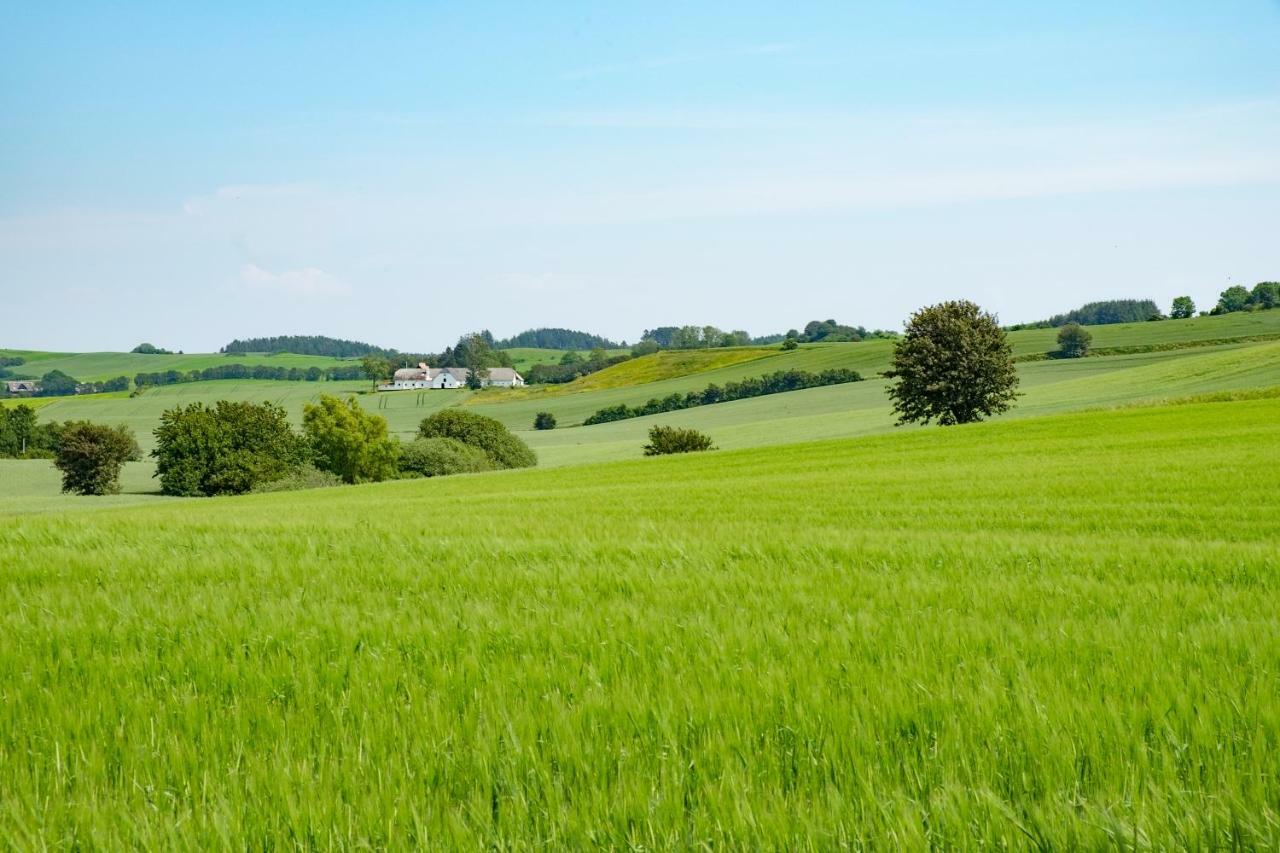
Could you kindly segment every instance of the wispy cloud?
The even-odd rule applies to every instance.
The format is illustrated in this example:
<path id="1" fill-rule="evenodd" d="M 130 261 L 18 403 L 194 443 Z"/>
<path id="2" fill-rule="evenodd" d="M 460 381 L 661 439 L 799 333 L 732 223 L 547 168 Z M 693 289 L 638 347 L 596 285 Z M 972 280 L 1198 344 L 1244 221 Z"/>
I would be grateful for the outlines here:
<path id="1" fill-rule="evenodd" d="M 339 297 L 350 294 L 351 290 L 350 286 L 333 276 L 315 267 L 311 267 L 274 273 L 252 263 L 241 266 L 238 280 L 243 285 L 254 289 L 279 293 L 295 297 L 311 299 Z"/>
<path id="2" fill-rule="evenodd" d="M 745 58 L 777 55 L 792 52 L 796 46 L 789 43 L 765 43 L 711 51 L 635 59 L 631 61 L 573 69 L 561 75 L 563 80 L 581 80 L 610 75 L 632 73 L 685 65 L 709 63 Z"/>

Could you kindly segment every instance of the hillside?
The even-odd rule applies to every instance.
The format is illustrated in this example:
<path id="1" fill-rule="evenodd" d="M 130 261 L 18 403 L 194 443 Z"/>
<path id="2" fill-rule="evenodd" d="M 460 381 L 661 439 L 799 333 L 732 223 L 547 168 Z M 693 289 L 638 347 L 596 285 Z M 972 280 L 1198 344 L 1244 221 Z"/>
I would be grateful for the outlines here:
<path id="1" fill-rule="evenodd" d="M 879 340 L 859 343 L 812 344 L 787 353 L 775 347 L 665 352 L 628 361 L 564 386 L 480 392 L 403 392 L 361 396 L 362 405 L 386 417 L 392 433 L 410 439 L 422 418 L 443 406 L 471 405 L 520 432 L 549 466 L 632 456 L 654 423 L 674 423 L 706 429 L 725 447 L 776 445 L 801 440 L 861 435 L 893 429 L 893 420 L 878 372 L 888 368 L 893 342 Z M 1011 418 L 1231 388 L 1280 387 L 1280 337 L 1280 311 L 1187 320 L 1095 327 L 1095 345 L 1149 351 L 1072 360 L 1025 360 L 1018 365 L 1024 394 Z M 56 399 L 44 405 L 41 417 L 59 420 L 87 419 L 131 425 L 146 450 L 152 445 L 151 432 L 165 408 L 197 400 L 231 399 L 278 402 L 299 423 L 303 405 L 323 394 L 367 392 L 368 382 L 288 382 L 224 380 L 151 389 L 139 397 L 100 395 Z M 647 400 L 786 369 L 820 370 L 837 367 L 859 370 L 868 381 L 852 385 L 813 389 L 583 428 L 571 428 L 599 409 L 621 403 L 635 406 Z M 1017 354 L 1042 354 L 1054 346 L 1055 330 L 1029 330 L 1010 334 Z M 553 412 L 562 428 L 549 432 L 532 432 L 533 415 L 542 410 Z M 1223 339 L 1243 341 L 1231 344 L 1211 343 Z M 133 356 L 157 360 L 166 356 Z"/>
<path id="2" fill-rule="evenodd" d="M 0 565 L 23 568 L 0 588 L 1 754 L 30 758 L 0 763 L 0 829 L 13 842 L 72 839 L 98 847 L 213 846 L 226 826 L 255 839 L 308 838 L 340 823 L 352 843 L 380 846 L 424 837 L 444 846 L 628 846 L 642 825 L 652 847 L 737 843 L 784 848 L 824 827 L 853 846 L 892 836 L 905 846 L 1021 847 L 1029 831 L 1047 848 L 1099 848 L 1136 833 L 1154 847 L 1193 846 L 1230 835 L 1247 848 L 1280 842 L 1268 732 L 1280 730 L 1272 662 L 1280 655 L 1280 589 L 1274 571 L 1280 399 L 1099 412 L 738 452 L 208 501 L 178 501 L 90 513 L 22 516 L 20 536 L 0 537 Z M 468 524 L 405 536 L 405 520 L 457 517 Z"/>
<path id="3" fill-rule="evenodd" d="M 19 356 L 27 360 L 25 364 L 11 369 L 16 373 L 38 377 L 53 370 L 59 370 L 82 381 L 100 381 L 123 375 L 131 379 L 138 373 L 160 372 L 169 370 L 188 371 L 230 364 L 259 365 L 304 369 L 315 366 L 322 369 L 352 362 L 327 357 L 299 355 L 284 353 L 273 354 L 259 353 L 145 355 L 136 353 L 61 353 L 0 349 L 0 356 Z"/>

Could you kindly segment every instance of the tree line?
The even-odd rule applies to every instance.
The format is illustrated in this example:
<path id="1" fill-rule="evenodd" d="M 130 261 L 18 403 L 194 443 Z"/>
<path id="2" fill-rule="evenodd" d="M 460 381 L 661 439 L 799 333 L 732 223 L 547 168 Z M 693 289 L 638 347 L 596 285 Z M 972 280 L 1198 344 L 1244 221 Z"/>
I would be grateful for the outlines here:
<path id="1" fill-rule="evenodd" d="M 221 353 L 275 353 L 279 352 L 339 358 L 358 358 L 369 354 L 392 357 L 398 354 L 396 350 L 382 348 L 363 342 L 318 335 L 291 335 L 234 340 L 220 349 Z"/>
<path id="2" fill-rule="evenodd" d="M 1280 306 L 1280 282 L 1259 282 L 1251 290 L 1241 285 L 1232 286 L 1221 292 L 1219 301 L 1209 313 L 1214 316 L 1245 311 L 1268 310 Z"/>
<path id="3" fill-rule="evenodd" d="M 142 372 L 135 375 L 134 384 L 139 388 L 161 386 L 192 382 L 231 379 L 294 381 L 333 381 L 356 380 L 364 378 L 364 371 L 359 364 L 344 365 L 322 368 L 315 366 L 305 368 L 268 365 L 246 365 L 236 363 L 186 371 L 172 370 L 153 372 Z"/>
<path id="4" fill-rule="evenodd" d="M 604 337 L 580 331 L 561 328 L 539 328 L 528 330 L 491 344 L 498 349 L 521 348 L 535 348 L 568 350 L 617 349 L 627 347 L 626 342 L 616 343 Z"/>
<path id="5" fill-rule="evenodd" d="M 674 393 L 663 398 L 654 398 L 639 407 L 620 404 L 600 409 L 586 419 L 583 425 L 592 425 L 742 399 L 792 391 L 862 381 L 862 376 L 855 370 L 837 368 L 815 372 L 799 370 L 787 370 L 727 383 L 723 386 L 712 384 L 699 391 L 691 391 L 684 394 Z"/>
<path id="6" fill-rule="evenodd" d="M 566 352 L 558 364 L 535 364 L 526 371 L 524 378 L 528 384 L 562 384 L 631 359 L 633 355 L 626 353 L 608 356 L 604 349 L 596 347 L 585 357 L 573 350 Z"/>
<path id="7" fill-rule="evenodd" d="M 1005 327 L 1008 331 L 1043 328 L 1057 328 L 1072 322 L 1081 325 L 1102 325 L 1137 322 L 1143 322 L 1155 319 L 1163 319 L 1163 315 L 1155 302 L 1149 299 L 1119 299 L 1092 302 L 1070 311 L 1055 315 L 1046 320 L 1012 325 Z"/>

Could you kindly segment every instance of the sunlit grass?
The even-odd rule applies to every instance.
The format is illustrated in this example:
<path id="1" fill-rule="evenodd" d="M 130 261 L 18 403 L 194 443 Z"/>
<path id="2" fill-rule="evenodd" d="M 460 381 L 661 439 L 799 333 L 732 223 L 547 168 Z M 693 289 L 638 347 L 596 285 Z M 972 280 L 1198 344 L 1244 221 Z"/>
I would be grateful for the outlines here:
<path id="1" fill-rule="evenodd" d="M 811 444 L 661 459 L 8 519 L 0 541 L 0 839 L 13 847 L 553 846 L 790 848 L 875 847 L 1268 847 L 1280 843 L 1280 619 L 1278 468 L 1280 401 L 1263 400 L 1089 413 Z"/>

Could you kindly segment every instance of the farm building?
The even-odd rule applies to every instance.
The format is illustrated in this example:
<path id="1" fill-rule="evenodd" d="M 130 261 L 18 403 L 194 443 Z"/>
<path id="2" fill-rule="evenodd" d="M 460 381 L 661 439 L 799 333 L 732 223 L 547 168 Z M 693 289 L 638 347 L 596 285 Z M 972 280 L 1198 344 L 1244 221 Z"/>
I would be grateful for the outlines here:
<path id="1" fill-rule="evenodd" d="M 12 381 L 7 381 L 6 386 L 8 393 L 13 394 L 35 394 L 38 390 L 38 383 L 33 380 L 14 380 Z"/>
<path id="2" fill-rule="evenodd" d="M 464 387 L 470 372 L 467 368 L 446 367 L 442 368 L 432 368 L 421 362 L 416 368 L 404 368 L 394 371 L 392 382 L 378 386 L 378 391 L 386 391 L 420 389 L 455 389 Z M 488 376 L 481 380 L 483 386 L 501 387 L 519 387 L 525 384 L 522 376 L 512 368 L 494 367 L 487 370 Z"/>

